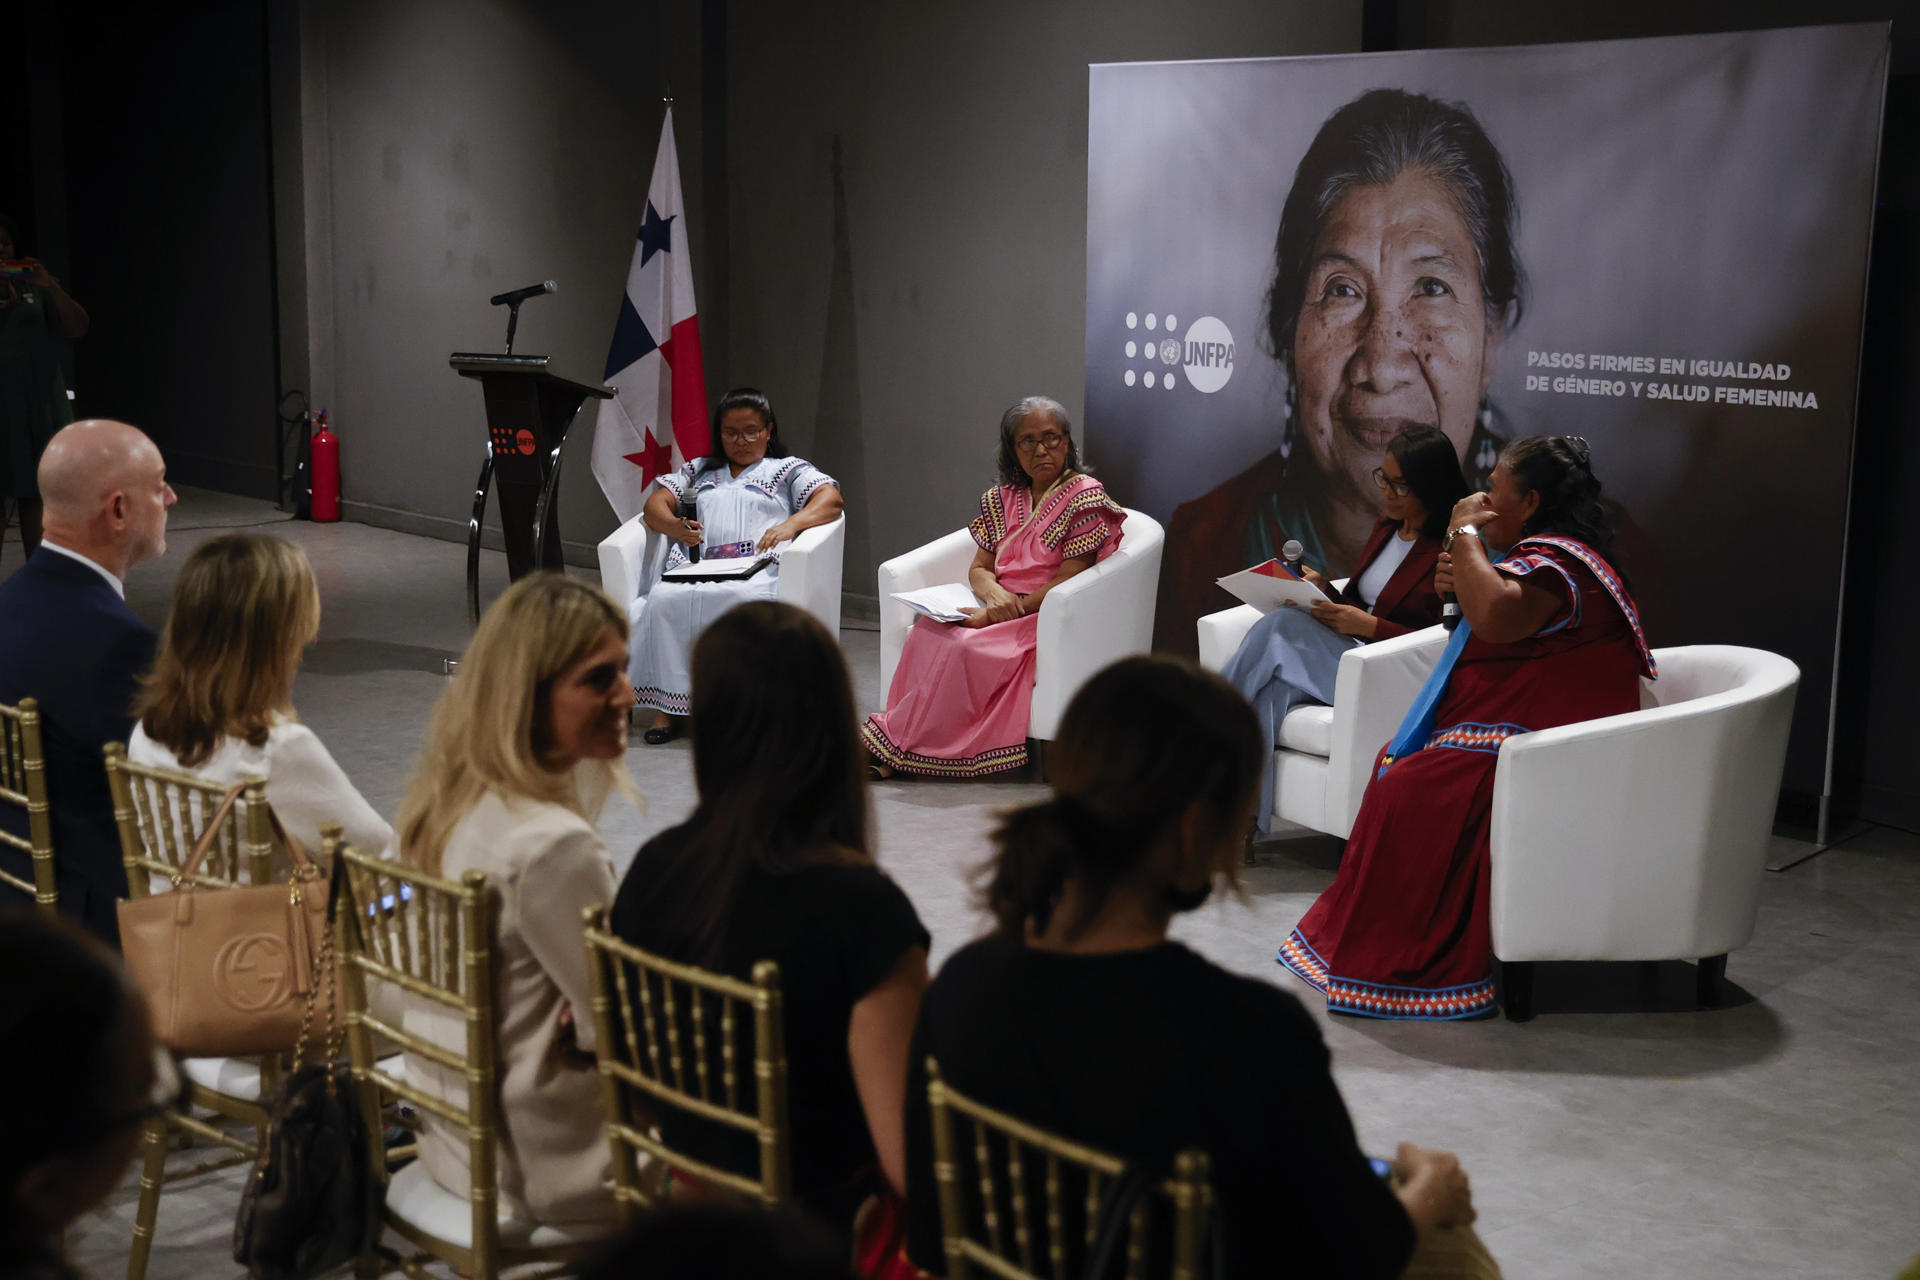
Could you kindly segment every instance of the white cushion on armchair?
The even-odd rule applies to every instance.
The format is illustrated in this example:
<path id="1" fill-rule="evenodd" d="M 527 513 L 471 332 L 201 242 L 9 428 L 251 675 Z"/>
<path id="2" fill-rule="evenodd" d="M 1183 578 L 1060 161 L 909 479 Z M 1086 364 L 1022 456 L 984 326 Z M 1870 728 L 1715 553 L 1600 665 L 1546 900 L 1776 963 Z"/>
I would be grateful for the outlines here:
<path id="1" fill-rule="evenodd" d="M 1272 764 L 1275 774 L 1273 817 L 1343 838 L 1351 832 L 1377 753 L 1393 735 L 1444 648 L 1448 634 L 1438 626 L 1355 647 L 1341 656 L 1333 706 L 1295 706 L 1281 724 Z M 1225 667 L 1260 614 L 1253 606 L 1243 605 L 1198 619 L 1199 661 L 1216 672 Z"/>
<path id="2" fill-rule="evenodd" d="M 1751 940 L 1775 812 L 1799 670 L 1785 657 L 1755 649 L 1707 645 L 1655 650 L 1660 679 L 1643 685 L 1643 710 L 1512 737 L 1502 745 L 1496 770 L 1491 831 L 1491 931 L 1494 954 L 1504 961 L 1691 959 L 1724 955 Z"/>
<path id="3" fill-rule="evenodd" d="M 1106 559 L 1048 592 L 1039 613 L 1036 672 L 1028 736 L 1050 741 L 1069 700 L 1093 674 L 1119 658 L 1149 651 L 1164 534 L 1160 525 L 1146 514 L 1128 509 L 1118 548 Z M 878 575 L 881 634 L 881 692 L 887 694 L 916 613 L 892 597 L 895 593 L 964 581 L 978 546 L 964 528 L 881 564 Z"/>
<path id="4" fill-rule="evenodd" d="M 803 530 L 781 553 L 776 598 L 814 614 L 837 639 L 840 629 L 845 523 L 844 515 L 828 523 Z M 603 590 L 629 613 L 644 584 L 649 588 L 656 582 L 668 548 L 667 538 L 648 529 L 638 515 L 618 528 L 598 545 Z"/>

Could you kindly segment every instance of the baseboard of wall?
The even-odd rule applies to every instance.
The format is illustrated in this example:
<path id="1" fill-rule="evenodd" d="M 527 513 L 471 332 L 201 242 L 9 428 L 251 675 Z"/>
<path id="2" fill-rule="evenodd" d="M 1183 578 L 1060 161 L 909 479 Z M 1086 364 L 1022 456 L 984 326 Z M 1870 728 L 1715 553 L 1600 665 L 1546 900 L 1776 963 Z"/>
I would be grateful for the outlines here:
<path id="1" fill-rule="evenodd" d="M 341 504 L 343 519 L 393 531 L 429 537 L 465 545 L 468 534 L 468 524 L 462 521 L 373 504 L 343 500 Z M 878 630 L 879 604 L 877 596 L 842 592 L 842 624 L 864 630 Z M 597 546 L 563 539 L 563 558 L 568 565 L 597 570 L 599 563 Z M 504 551 L 503 535 L 497 527 L 482 526 L 482 547 L 496 551 Z"/>
<path id="2" fill-rule="evenodd" d="M 469 527 L 467 522 L 373 504 L 342 500 L 342 518 L 376 527 L 463 544 L 467 543 Z M 594 569 L 598 567 L 597 546 L 562 539 L 563 559 L 569 565 Z M 482 525 L 481 545 L 488 550 L 504 551 L 504 537 L 497 526 Z"/>
<path id="3" fill-rule="evenodd" d="M 1862 784 L 1859 791 L 1858 813 L 1860 817 L 1872 822 L 1912 832 L 1920 832 L 1920 791 L 1873 784 Z"/>

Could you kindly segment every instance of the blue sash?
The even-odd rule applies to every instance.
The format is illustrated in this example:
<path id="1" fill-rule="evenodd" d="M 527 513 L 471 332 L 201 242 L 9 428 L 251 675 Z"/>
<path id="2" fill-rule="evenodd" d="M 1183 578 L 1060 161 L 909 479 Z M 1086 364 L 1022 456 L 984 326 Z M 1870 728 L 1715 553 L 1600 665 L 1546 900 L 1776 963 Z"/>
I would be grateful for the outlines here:
<path id="1" fill-rule="evenodd" d="M 1451 672 L 1471 635 L 1470 623 L 1462 616 L 1433 670 L 1421 688 L 1390 744 L 1377 773 L 1382 776 L 1393 761 L 1424 748 L 1434 731 L 1437 708 L 1445 693 Z"/>

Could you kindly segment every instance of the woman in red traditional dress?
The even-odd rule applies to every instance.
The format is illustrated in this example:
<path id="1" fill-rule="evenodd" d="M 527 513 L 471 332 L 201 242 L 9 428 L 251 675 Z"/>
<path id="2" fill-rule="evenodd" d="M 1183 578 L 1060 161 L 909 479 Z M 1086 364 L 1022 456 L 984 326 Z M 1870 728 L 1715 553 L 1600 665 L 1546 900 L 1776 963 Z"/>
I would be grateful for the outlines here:
<path id="1" fill-rule="evenodd" d="M 981 605 L 959 624 L 917 616 L 907 638 L 882 711 L 869 716 L 861 729 L 872 778 L 901 774 L 970 779 L 1023 767 L 1028 762 L 1027 733 L 1035 673 L 1039 610 L 1049 591 L 1118 550 L 1125 513 L 1081 464 L 1065 407 L 1047 397 L 1028 397 L 1011 406 L 1000 422 L 997 484 L 982 495 L 980 516 L 967 527 L 978 547 L 967 580 Z"/>
<path id="2" fill-rule="evenodd" d="M 1452 1019 L 1482 1016 L 1495 1008 L 1489 928 L 1489 823 L 1499 745 L 1513 735 L 1639 709 L 1639 678 L 1656 672 L 1632 599 L 1612 563 L 1612 534 L 1584 441 L 1576 437 L 1532 437 L 1507 447 L 1493 474 L 1489 492 L 1472 494 L 1456 505 L 1434 585 L 1457 596 L 1464 617 L 1393 741 L 1383 750 L 1352 831 L 1338 875 L 1285 941 L 1277 957 L 1282 965 L 1326 995 L 1329 1012 L 1388 1018 Z M 1503 559 L 1488 554 L 1489 547 L 1510 547 Z"/>

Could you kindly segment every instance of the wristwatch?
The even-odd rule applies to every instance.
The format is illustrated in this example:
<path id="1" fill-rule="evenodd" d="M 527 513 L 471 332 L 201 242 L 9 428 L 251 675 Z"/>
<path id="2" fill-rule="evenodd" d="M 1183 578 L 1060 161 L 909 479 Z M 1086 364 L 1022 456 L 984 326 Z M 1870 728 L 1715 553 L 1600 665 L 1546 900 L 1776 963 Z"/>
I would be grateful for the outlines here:
<path id="1" fill-rule="evenodd" d="M 1443 541 L 1441 551 L 1450 553 L 1455 540 L 1462 535 L 1468 535 L 1478 539 L 1480 535 L 1478 528 L 1470 523 L 1450 530 L 1446 535 Z"/>

